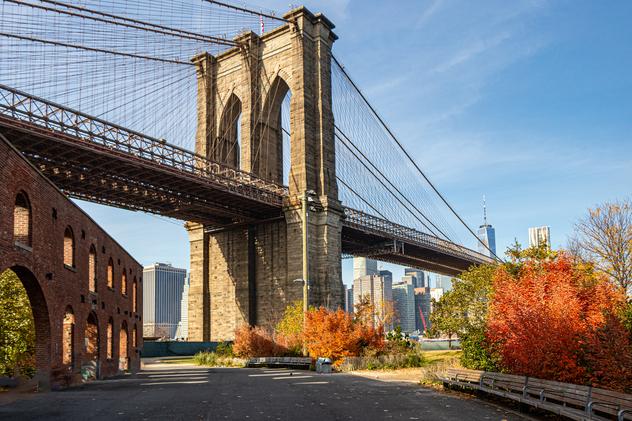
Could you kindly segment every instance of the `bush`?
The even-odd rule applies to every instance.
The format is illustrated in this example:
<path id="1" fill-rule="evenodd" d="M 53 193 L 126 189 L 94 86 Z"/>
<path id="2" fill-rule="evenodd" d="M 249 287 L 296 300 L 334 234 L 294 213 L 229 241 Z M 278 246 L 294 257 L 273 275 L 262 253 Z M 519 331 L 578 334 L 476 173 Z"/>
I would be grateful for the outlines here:
<path id="1" fill-rule="evenodd" d="M 245 325 L 235 331 L 235 338 L 232 349 L 236 356 L 246 358 L 276 356 L 283 356 L 288 355 L 288 349 L 275 341 L 270 332 L 261 327 L 250 327 Z"/>
<path id="2" fill-rule="evenodd" d="M 231 355 L 223 355 L 216 352 L 204 351 L 195 354 L 193 359 L 195 364 L 204 366 L 217 367 L 243 367 L 247 364 L 245 359 L 236 358 Z"/>
<path id="3" fill-rule="evenodd" d="M 492 371 L 502 371 L 499 365 L 499 357 L 491 348 L 491 346 L 488 342 L 483 328 L 476 329 L 472 328 L 465 334 L 461 335 L 460 342 L 462 351 L 460 361 L 463 367 L 477 370 Z"/>
<path id="4" fill-rule="evenodd" d="M 395 369 L 421 367 L 426 366 L 426 361 L 419 349 L 409 349 L 405 352 L 377 354 L 372 354 L 355 357 L 347 357 L 339 365 L 339 371 L 366 370 L 389 369 Z"/>
<path id="5" fill-rule="evenodd" d="M 218 356 L 227 357 L 232 357 L 234 356 L 232 344 L 227 342 L 223 342 L 218 343 L 216 347 L 215 352 Z"/>
<path id="6" fill-rule="evenodd" d="M 575 266 L 565 254 L 561 253 L 545 260 L 529 260 L 515 271 L 499 270 L 494 277 L 494 295 L 490 308 L 486 330 L 489 343 L 498 351 L 501 366 L 512 373 L 565 382 L 623 390 L 632 388 L 632 380 L 625 372 L 632 373 L 632 348 L 620 319 L 610 315 L 619 313 L 626 300 L 606 279 Z M 620 377 L 620 382 L 614 381 L 613 377 Z"/>

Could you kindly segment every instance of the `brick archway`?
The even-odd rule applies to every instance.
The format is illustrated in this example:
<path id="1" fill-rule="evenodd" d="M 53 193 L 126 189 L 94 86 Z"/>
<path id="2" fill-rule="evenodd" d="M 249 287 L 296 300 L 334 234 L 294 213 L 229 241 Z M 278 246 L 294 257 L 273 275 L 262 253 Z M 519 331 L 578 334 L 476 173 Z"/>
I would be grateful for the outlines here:
<path id="1" fill-rule="evenodd" d="M 7 268 L 1 268 L 0 273 L 4 273 L 7 270 L 11 270 L 17 275 L 26 291 L 29 300 L 34 321 L 35 331 L 35 364 L 36 370 L 35 379 L 45 384 L 49 382 L 51 370 L 51 333 L 50 316 L 47 303 L 43 292 L 37 279 L 31 270 L 23 266 L 18 265 Z"/>

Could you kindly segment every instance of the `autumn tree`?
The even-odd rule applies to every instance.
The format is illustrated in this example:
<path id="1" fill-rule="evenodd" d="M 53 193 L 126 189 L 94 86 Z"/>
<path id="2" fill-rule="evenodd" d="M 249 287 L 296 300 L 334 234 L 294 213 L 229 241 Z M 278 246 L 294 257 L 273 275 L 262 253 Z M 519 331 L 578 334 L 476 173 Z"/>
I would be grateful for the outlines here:
<path id="1" fill-rule="evenodd" d="M 304 339 L 309 355 L 313 357 L 327 357 L 332 359 L 336 365 L 341 363 L 346 357 L 359 355 L 362 350 L 367 348 L 380 349 L 383 345 L 384 334 L 382 329 L 371 324 L 365 324 L 353 319 L 352 315 L 342 310 L 332 311 L 322 307 L 318 309 L 312 309 L 307 313 L 304 334 Z"/>
<path id="2" fill-rule="evenodd" d="M 14 272 L 8 270 L 0 275 L 0 376 L 12 376 L 20 374 L 34 374 L 35 339 L 35 333 L 34 322 L 30 304 L 27 294 L 19 278 Z"/>
<path id="3" fill-rule="evenodd" d="M 301 353 L 303 344 L 304 311 L 303 307 L 303 303 L 301 300 L 297 300 L 286 307 L 283 317 L 277 325 L 275 330 L 277 342 L 281 342 L 285 346 L 293 353 L 297 354 Z"/>
<path id="4" fill-rule="evenodd" d="M 628 199 L 623 201 L 607 202 L 593 209 L 589 209 L 588 214 L 575 225 L 576 234 L 569 242 L 569 246 L 576 256 L 592 261 L 598 269 L 609 277 L 613 283 L 628 293 L 632 293 L 632 201 Z"/>
<path id="5" fill-rule="evenodd" d="M 623 328 L 620 318 L 610 316 L 618 313 L 625 302 L 624 296 L 600 275 L 581 267 L 574 266 L 571 258 L 565 252 L 542 259 L 529 259 L 522 262 L 519 267 L 503 267 L 494 274 L 493 284 L 494 294 L 490 305 L 486 329 L 487 338 L 499 355 L 501 366 L 512 373 L 579 384 L 594 382 L 596 386 L 614 387 L 607 373 L 612 363 L 623 364 L 623 369 L 632 371 L 626 359 L 617 358 L 613 353 L 632 353 L 627 335 L 616 339 L 616 350 L 607 344 L 615 340 L 612 334 L 620 334 Z"/>

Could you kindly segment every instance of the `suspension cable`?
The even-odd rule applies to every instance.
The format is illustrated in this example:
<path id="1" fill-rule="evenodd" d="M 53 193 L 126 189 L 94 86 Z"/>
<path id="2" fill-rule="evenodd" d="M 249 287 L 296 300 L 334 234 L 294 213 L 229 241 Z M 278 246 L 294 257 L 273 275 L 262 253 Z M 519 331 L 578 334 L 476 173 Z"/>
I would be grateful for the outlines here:
<path id="1" fill-rule="evenodd" d="M 418 172 L 430 186 L 437 195 L 448 208 L 475 238 L 481 244 L 498 260 L 503 261 L 493 252 L 486 243 L 481 240 L 455 210 L 449 203 L 445 197 L 438 190 L 412 158 L 387 125 L 375 109 L 369 102 L 365 96 L 335 56 L 331 55 L 333 60 L 347 79 L 351 84 L 374 115 L 383 127 L 412 164 Z"/>

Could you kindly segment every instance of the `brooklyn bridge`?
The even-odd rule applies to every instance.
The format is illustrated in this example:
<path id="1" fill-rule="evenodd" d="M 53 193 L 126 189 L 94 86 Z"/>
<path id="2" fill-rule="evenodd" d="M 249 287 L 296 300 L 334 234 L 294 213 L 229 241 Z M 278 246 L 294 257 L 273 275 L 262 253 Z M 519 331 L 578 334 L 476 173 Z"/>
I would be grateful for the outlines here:
<path id="1" fill-rule="evenodd" d="M 281 16 L 213 1 L 175 7 L 169 2 L 84 1 L 80 3 L 45 0 L 4 0 L 0 10 L 0 135 L 15 147 L 69 197 L 174 218 L 185 222 L 191 245 L 191 283 L 189 299 L 190 340 L 227 340 L 241 324 L 273 325 L 288 303 L 303 296 L 303 281 L 309 285 L 309 304 L 335 308 L 342 304 L 341 258 L 358 255 L 450 275 L 493 259 L 469 248 L 479 240 L 398 140 L 331 50 L 337 38 L 332 21 L 301 6 Z"/>

